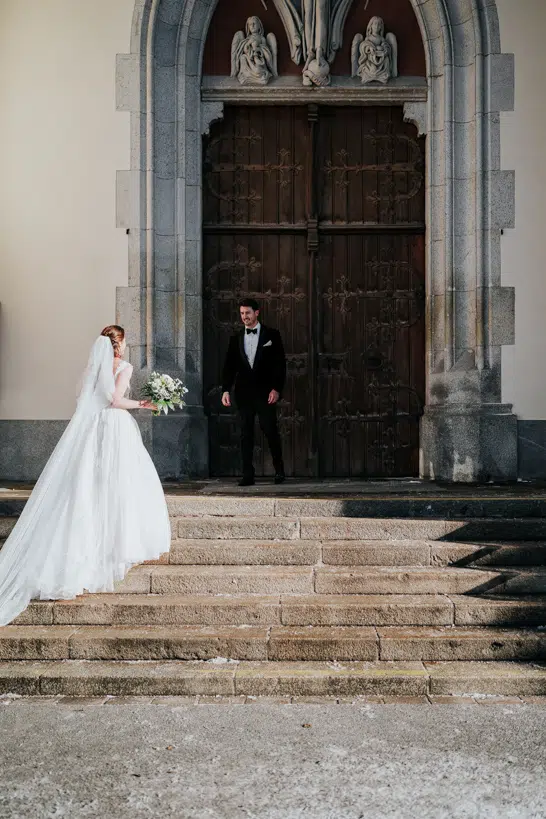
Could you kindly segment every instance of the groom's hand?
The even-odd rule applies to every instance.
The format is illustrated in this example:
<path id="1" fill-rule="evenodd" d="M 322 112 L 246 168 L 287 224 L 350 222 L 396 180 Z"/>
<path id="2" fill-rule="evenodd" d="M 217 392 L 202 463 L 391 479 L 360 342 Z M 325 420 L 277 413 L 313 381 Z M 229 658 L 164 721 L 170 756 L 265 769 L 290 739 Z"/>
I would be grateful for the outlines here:
<path id="1" fill-rule="evenodd" d="M 223 406 L 227 408 L 231 407 L 231 401 L 229 392 L 224 392 L 221 401 Z"/>
<path id="2" fill-rule="evenodd" d="M 273 389 L 270 393 L 268 399 L 268 404 L 272 405 L 277 403 L 280 397 L 280 396 L 279 392 Z"/>

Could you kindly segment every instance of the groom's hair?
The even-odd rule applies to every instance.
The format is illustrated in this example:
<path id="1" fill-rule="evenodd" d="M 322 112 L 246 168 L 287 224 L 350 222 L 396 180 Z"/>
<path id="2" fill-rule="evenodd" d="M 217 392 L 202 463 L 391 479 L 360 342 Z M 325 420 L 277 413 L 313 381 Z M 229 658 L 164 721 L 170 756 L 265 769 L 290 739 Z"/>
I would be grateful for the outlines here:
<path id="1" fill-rule="evenodd" d="M 255 299 L 251 298 L 243 298 L 239 303 L 239 308 L 246 307 L 250 307 L 252 310 L 257 311 L 260 309 L 260 305 Z"/>

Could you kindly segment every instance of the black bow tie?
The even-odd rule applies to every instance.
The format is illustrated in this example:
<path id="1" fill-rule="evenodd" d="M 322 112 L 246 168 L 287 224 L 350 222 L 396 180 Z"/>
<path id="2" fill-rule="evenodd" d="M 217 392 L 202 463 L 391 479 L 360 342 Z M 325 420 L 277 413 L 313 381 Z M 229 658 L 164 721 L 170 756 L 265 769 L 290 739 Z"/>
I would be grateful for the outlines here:
<path id="1" fill-rule="evenodd" d="M 246 328 L 246 334 L 257 334 L 258 330 L 257 328 L 251 329 Z"/>

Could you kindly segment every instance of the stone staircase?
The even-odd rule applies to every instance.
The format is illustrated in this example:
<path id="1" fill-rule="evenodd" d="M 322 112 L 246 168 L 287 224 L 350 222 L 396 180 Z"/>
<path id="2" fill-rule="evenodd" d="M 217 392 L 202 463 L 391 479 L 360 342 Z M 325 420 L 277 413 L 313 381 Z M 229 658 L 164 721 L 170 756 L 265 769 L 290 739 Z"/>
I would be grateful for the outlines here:
<path id="1" fill-rule="evenodd" d="M 174 536 L 170 552 L 155 563 L 135 567 L 113 594 L 85 595 L 74 600 L 33 602 L 14 624 L 0 629 L 0 693 L 84 696 L 125 695 L 257 695 L 303 696 L 546 695 L 546 520 L 394 518 L 358 517 L 359 499 L 326 499 L 173 495 L 168 498 Z M 0 536 L 6 537 L 14 519 L 0 517 Z"/>

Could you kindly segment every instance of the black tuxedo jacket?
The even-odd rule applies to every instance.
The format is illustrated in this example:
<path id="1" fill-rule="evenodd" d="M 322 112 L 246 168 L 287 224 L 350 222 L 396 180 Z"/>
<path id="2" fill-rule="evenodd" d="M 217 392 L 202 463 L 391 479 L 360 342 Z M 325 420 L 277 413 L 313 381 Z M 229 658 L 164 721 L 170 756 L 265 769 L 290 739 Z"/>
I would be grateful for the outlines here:
<path id="1" fill-rule="evenodd" d="M 234 386 L 235 395 L 244 399 L 244 393 L 250 393 L 257 394 L 266 398 L 273 389 L 282 394 L 286 378 L 286 359 L 281 337 L 279 331 L 261 324 L 258 346 L 253 368 L 251 367 L 245 354 L 244 345 L 245 328 L 233 336 L 230 340 L 223 371 L 222 392 L 231 392 Z"/>

